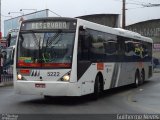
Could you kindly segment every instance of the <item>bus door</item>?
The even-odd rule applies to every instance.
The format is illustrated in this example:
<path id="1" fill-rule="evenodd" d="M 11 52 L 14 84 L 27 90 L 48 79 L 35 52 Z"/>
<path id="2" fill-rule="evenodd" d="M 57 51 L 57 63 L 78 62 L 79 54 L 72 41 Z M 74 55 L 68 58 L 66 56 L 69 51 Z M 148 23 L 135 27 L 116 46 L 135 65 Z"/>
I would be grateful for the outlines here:
<path id="1" fill-rule="evenodd" d="M 81 27 L 80 25 L 79 29 L 79 33 L 78 44 L 78 57 L 77 57 L 78 59 L 77 64 L 78 62 L 77 67 L 77 78 L 80 79 L 80 78 L 91 64 L 90 59 L 89 61 L 90 49 L 89 51 L 90 47 L 90 40 L 88 39 L 86 39 L 86 34 L 85 36 L 86 32 L 85 30 L 82 25 Z"/>

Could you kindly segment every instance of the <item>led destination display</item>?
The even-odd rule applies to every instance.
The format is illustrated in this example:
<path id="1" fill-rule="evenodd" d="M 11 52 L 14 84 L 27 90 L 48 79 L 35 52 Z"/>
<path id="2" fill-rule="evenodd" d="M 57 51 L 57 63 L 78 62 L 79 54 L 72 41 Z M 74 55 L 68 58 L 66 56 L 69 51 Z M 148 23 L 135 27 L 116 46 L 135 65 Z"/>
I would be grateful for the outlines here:
<path id="1" fill-rule="evenodd" d="M 44 23 L 40 22 L 38 23 L 31 23 L 31 29 L 69 29 L 69 24 L 68 24 L 65 22 L 46 22 Z"/>
<path id="2" fill-rule="evenodd" d="M 62 29 L 75 29 L 76 27 L 76 23 L 74 22 L 70 22 L 56 21 L 52 21 L 42 22 L 44 21 L 40 22 L 39 21 L 37 22 L 32 22 L 24 23 L 22 24 L 22 28 L 20 29 L 25 30 L 47 30 Z"/>

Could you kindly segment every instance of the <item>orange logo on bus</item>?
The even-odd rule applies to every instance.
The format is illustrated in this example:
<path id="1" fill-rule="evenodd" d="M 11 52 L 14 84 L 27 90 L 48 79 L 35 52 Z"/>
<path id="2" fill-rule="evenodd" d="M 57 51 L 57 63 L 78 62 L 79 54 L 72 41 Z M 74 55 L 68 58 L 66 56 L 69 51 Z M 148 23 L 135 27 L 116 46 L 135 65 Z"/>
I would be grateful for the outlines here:
<path id="1" fill-rule="evenodd" d="M 97 63 L 97 70 L 104 70 L 104 63 Z"/>

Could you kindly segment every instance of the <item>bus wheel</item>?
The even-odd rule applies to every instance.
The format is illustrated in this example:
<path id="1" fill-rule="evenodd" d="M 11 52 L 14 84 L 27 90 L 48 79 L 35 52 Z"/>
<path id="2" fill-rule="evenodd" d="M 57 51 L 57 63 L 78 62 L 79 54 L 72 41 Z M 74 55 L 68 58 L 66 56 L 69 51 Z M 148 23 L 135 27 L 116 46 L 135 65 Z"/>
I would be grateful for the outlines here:
<path id="1" fill-rule="evenodd" d="M 94 92 L 92 96 L 94 100 L 97 100 L 99 98 L 101 91 L 100 77 L 101 76 L 97 75 L 95 81 L 94 88 Z"/>
<path id="2" fill-rule="evenodd" d="M 145 71 L 143 69 L 141 72 L 141 84 L 143 84 L 145 80 Z"/>
<path id="3" fill-rule="evenodd" d="M 134 87 L 138 88 L 137 87 L 139 86 L 140 82 L 140 77 L 139 72 L 136 72 L 135 76 L 135 80 Z"/>

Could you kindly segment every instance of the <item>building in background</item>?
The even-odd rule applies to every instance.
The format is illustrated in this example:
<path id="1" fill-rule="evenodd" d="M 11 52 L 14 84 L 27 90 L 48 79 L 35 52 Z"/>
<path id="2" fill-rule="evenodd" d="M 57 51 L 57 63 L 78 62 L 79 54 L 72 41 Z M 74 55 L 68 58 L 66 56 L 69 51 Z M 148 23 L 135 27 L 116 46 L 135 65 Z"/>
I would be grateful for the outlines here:
<path id="1" fill-rule="evenodd" d="M 151 20 L 145 21 L 130 25 L 126 27 L 127 29 L 132 31 L 137 32 L 144 36 L 152 38 L 154 43 L 153 46 L 153 57 L 160 59 L 160 19 L 155 19 Z"/>
<path id="2" fill-rule="evenodd" d="M 48 17 L 48 15 L 49 9 L 45 9 L 45 10 L 38 11 L 30 13 L 31 14 L 26 14 L 16 17 L 9 19 L 4 21 L 4 37 L 7 37 L 8 33 L 12 30 L 15 29 L 19 29 L 20 23 L 21 21 L 34 18 Z"/>
<path id="3" fill-rule="evenodd" d="M 118 14 L 91 14 L 93 15 L 88 15 L 76 17 L 79 18 L 89 21 L 93 22 L 107 26 L 117 28 L 121 27 L 120 26 L 120 15 Z"/>

